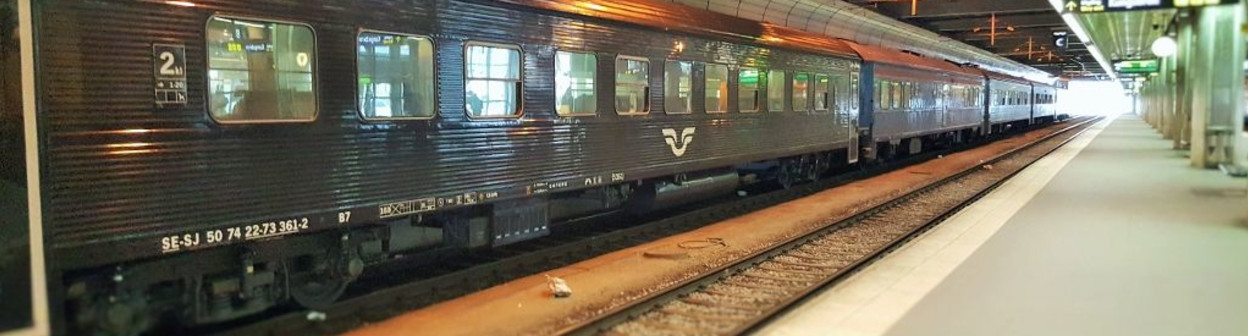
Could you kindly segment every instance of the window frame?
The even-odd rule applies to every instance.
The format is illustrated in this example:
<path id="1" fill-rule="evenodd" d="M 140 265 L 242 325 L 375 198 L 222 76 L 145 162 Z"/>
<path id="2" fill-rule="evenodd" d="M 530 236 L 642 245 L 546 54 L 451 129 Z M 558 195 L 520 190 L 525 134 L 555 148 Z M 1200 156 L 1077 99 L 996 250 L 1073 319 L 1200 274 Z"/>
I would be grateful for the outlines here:
<path id="1" fill-rule="evenodd" d="M 702 93 L 703 113 L 708 114 L 727 114 L 731 108 L 731 101 L 729 97 L 732 90 L 731 80 L 733 72 L 730 66 L 726 64 L 707 62 L 702 63 Z M 725 87 L 722 99 L 726 101 L 725 110 L 712 110 L 706 103 L 710 90 L 707 85 L 709 81 L 709 68 L 714 66 L 723 68 L 725 72 L 725 76 L 723 80 Z"/>
<path id="2" fill-rule="evenodd" d="M 789 109 L 794 112 L 814 112 L 814 102 L 812 98 L 812 94 L 814 90 L 814 82 L 813 80 L 817 72 L 803 71 L 795 71 L 788 81 L 791 88 L 788 99 L 789 105 Z M 800 109 L 796 104 L 798 77 L 802 75 L 806 76 L 805 82 L 806 86 L 804 99 L 806 103 Z"/>
<path id="3" fill-rule="evenodd" d="M 653 109 L 652 96 L 652 85 L 651 81 L 652 63 L 649 58 L 641 56 L 633 56 L 621 54 L 617 54 L 612 63 L 612 77 L 614 86 L 612 88 L 612 106 L 617 116 L 642 116 L 649 115 Z M 642 91 L 645 93 L 645 107 L 644 111 L 636 112 L 620 112 L 618 102 L 618 87 L 620 84 L 618 78 L 619 74 L 618 63 L 621 59 L 626 60 L 632 60 L 645 62 L 647 71 L 645 82 L 645 90 Z"/>
<path id="4" fill-rule="evenodd" d="M 737 100 L 733 104 L 739 113 L 763 113 L 762 95 L 765 95 L 765 92 L 761 86 L 761 81 L 765 72 L 761 69 L 757 67 L 745 66 L 738 66 L 734 76 L 736 95 Z M 755 72 L 756 74 L 753 98 L 754 108 L 749 110 L 743 110 L 740 108 L 741 90 L 742 86 L 741 81 L 741 72 L 748 69 Z"/>
<path id="5" fill-rule="evenodd" d="M 664 88 L 662 96 L 662 100 L 664 104 L 664 115 L 688 115 L 694 113 L 694 102 L 696 99 L 693 88 L 695 81 L 694 75 L 697 62 L 688 60 L 670 59 L 663 59 L 663 80 Z M 683 63 L 689 64 L 689 70 L 688 77 L 690 81 L 689 86 L 689 99 L 688 110 L 684 112 L 673 112 L 668 108 L 667 101 L 667 95 L 668 65 L 672 63 L 680 64 Z M 675 89 L 679 92 L 679 86 Z M 647 77 L 647 82 L 650 80 Z"/>
<path id="6" fill-rule="evenodd" d="M 831 73 L 819 72 L 812 72 L 810 80 L 810 88 L 814 97 L 811 98 L 811 103 L 812 111 L 817 112 L 826 112 L 836 110 L 836 96 L 837 90 L 835 87 L 836 83 L 835 78 Z M 829 82 L 823 93 L 818 91 L 819 80 L 820 75 Z M 821 101 L 824 104 L 823 109 L 818 108 Z M 845 81 L 848 81 L 847 76 Z"/>
<path id="7" fill-rule="evenodd" d="M 792 76 L 788 75 L 790 71 L 782 69 L 773 69 L 775 68 L 766 70 L 767 81 L 766 94 L 765 112 L 770 113 L 782 113 L 790 111 L 791 103 L 791 93 L 789 85 L 790 85 Z M 771 107 L 772 101 L 771 92 L 773 83 L 771 77 L 773 73 L 778 73 L 783 77 L 780 81 L 781 88 L 779 94 L 781 108 L 778 110 L 772 110 Z"/>
<path id="8" fill-rule="evenodd" d="M 517 111 L 513 114 L 501 116 L 473 116 L 468 110 L 468 105 L 466 100 L 463 103 L 462 113 L 470 120 L 479 120 L 519 119 L 526 116 L 524 88 L 525 73 L 524 69 L 525 55 L 523 47 L 518 44 L 499 43 L 483 41 L 466 40 L 461 50 L 463 66 L 461 67 L 462 91 L 461 95 L 466 98 L 467 92 L 467 84 L 471 79 L 467 76 L 468 68 L 468 49 L 474 46 L 479 46 L 497 48 L 512 49 L 518 52 L 518 64 L 519 68 L 517 81 L 515 82 L 520 84 L 520 89 L 517 93 Z M 498 79 L 483 79 L 486 80 L 500 80 Z"/>
<path id="9" fill-rule="evenodd" d="M 595 103 L 595 108 L 593 112 L 588 114 L 560 114 L 558 110 L 559 106 L 559 94 L 556 89 L 552 107 L 555 118 L 590 117 L 595 117 L 599 116 L 600 106 L 597 106 L 597 100 L 600 93 L 600 85 L 598 69 L 599 62 L 597 53 L 593 51 L 576 49 L 560 49 L 556 48 L 551 61 L 552 71 L 557 71 L 553 75 L 552 79 L 557 87 L 558 76 L 557 72 L 558 57 L 559 52 L 565 53 L 587 55 L 594 57 L 595 70 L 594 71 L 594 83 L 593 87 Z"/>
<path id="10" fill-rule="evenodd" d="M 213 14 L 208 17 L 204 23 L 204 33 L 199 36 L 204 37 L 204 67 L 205 73 L 203 77 L 204 85 L 203 95 L 205 111 L 211 121 L 220 125 L 280 124 L 316 123 L 319 119 L 319 114 L 321 107 L 320 81 L 319 70 L 320 63 L 319 56 L 319 37 L 316 29 L 309 23 L 281 19 L 239 15 L 223 15 Z M 212 21 L 218 18 L 232 20 L 254 21 L 302 26 L 307 27 L 312 34 L 313 52 L 311 56 L 312 64 L 311 68 L 313 101 L 314 111 L 308 119 L 291 119 L 287 120 L 277 119 L 244 120 L 236 121 L 218 119 L 212 112 L 212 88 L 211 78 L 206 74 L 213 70 L 211 66 L 210 42 L 207 36 Z"/>
<path id="11" fill-rule="evenodd" d="M 374 33 L 410 37 L 423 38 L 428 40 L 435 56 L 432 60 L 432 68 L 430 69 L 433 73 L 432 80 L 433 94 L 431 98 L 433 99 L 433 111 L 429 116 L 401 117 L 369 118 L 363 114 L 363 106 L 360 105 L 360 94 L 358 84 L 354 87 L 356 91 L 355 96 L 356 113 L 361 121 L 369 123 L 378 123 L 427 120 L 433 119 L 439 116 L 438 85 L 438 77 L 437 75 L 439 68 L 436 58 L 437 47 L 436 42 L 431 36 L 416 34 L 387 31 L 364 28 L 358 28 L 356 34 L 356 48 L 353 48 L 355 55 L 354 61 L 357 83 L 359 78 L 359 49 L 358 41 L 361 34 L 366 33 Z"/>

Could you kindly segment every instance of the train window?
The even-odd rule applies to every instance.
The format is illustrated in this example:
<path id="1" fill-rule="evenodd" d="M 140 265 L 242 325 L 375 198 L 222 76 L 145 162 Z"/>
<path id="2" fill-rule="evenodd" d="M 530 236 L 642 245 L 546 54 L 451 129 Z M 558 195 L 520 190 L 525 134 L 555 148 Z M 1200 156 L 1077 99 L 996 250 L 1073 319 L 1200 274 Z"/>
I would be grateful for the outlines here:
<path id="1" fill-rule="evenodd" d="M 833 84 L 829 76 L 824 74 L 816 74 L 814 77 L 814 110 L 819 111 L 827 111 L 834 104 L 836 99 L 838 99 L 838 88 L 833 86 Z"/>
<path id="2" fill-rule="evenodd" d="M 891 86 L 890 82 L 886 81 L 876 81 L 876 109 L 891 109 L 891 105 L 890 101 L 891 95 Z"/>
<path id="3" fill-rule="evenodd" d="M 705 108 L 707 113 L 725 113 L 728 109 L 728 81 L 729 75 L 727 66 L 719 64 L 706 64 L 705 69 Z"/>
<path id="4" fill-rule="evenodd" d="M 890 100 L 891 104 L 890 107 L 893 109 L 903 109 L 902 100 L 902 88 L 901 83 L 893 82 L 890 91 L 892 95 Z"/>
<path id="5" fill-rule="evenodd" d="M 850 84 L 851 79 L 842 74 L 833 75 L 830 83 L 833 103 L 829 103 L 829 108 L 836 109 L 839 113 L 843 113 L 853 109 L 854 101 L 857 96 Z"/>
<path id="6" fill-rule="evenodd" d="M 615 73 L 616 85 L 615 94 L 616 110 L 618 114 L 626 115 L 633 114 L 647 114 L 649 110 L 649 85 L 648 81 L 649 63 L 648 59 L 624 56 L 618 56 L 615 63 Z"/>
<path id="7" fill-rule="evenodd" d="M 681 61 L 665 61 L 664 105 L 666 113 L 671 114 L 686 114 L 692 112 L 692 63 Z"/>
<path id="8" fill-rule="evenodd" d="M 898 83 L 899 86 L 897 103 L 898 105 L 897 107 L 904 110 L 910 108 L 913 90 L 913 83 L 907 82 Z"/>
<path id="9" fill-rule="evenodd" d="M 760 96 L 759 84 L 761 77 L 761 73 L 758 69 L 741 67 L 739 70 L 738 77 L 738 107 L 740 112 L 755 112 L 759 110 L 760 106 L 759 102 Z"/>
<path id="10" fill-rule="evenodd" d="M 793 90 L 791 95 L 792 107 L 793 111 L 806 111 L 810 109 L 810 99 L 809 99 L 811 87 L 810 83 L 811 75 L 808 73 L 795 73 L 793 77 Z"/>
<path id="11" fill-rule="evenodd" d="M 769 112 L 783 112 L 785 104 L 785 91 L 786 75 L 783 70 L 768 70 L 767 87 L 767 108 Z"/>
<path id="12" fill-rule="evenodd" d="M 315 62 L 315 39 L 312 29 L 307 25 L 212 17 L 207 25 L 209 94 L 209 110 L 212 118 L 223 123 L 291 122 L 314 120 L 317 113 L 316 85 L 314 76 Z"/>
<path id="13" fill-rule="evenodd" d="M 363 119 L 391 119 L 431 117 L 434 113 L 434 74 L 432 42 L 426 37 L 400 35 L 364 31 L 357 36 L 357 72 L 359 108 Z"/>
<path id="14" fill-rule="evenodd" d="M 521 53 L 519 47 L 493 44 L 469 43 L 466 48 L 465 65 L 465 107 L 469 117 L 515 117 L 521 115 L 521 95 L 522 91 L 521 70 Z"/>
<path id="15" fill-rule="evenodd" d="M 597 60 L 595 54 L 557 51 L 555 57 L 555 87 L 557 95 L 556 100 L 556 113 L 561 116 L 590 116 L 595 115 L 597 110 L 596 87 L 596 78 Z"/>

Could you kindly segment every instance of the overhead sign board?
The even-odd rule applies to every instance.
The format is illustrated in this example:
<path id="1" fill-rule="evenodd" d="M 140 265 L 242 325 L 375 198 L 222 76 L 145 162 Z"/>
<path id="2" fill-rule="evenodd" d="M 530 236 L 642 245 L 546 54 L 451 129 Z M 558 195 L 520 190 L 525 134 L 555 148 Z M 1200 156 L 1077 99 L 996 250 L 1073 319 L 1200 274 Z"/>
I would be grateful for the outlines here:
<path id="1" fill-rule="evenodd" d="M 1062 31 L 1052 32 L 1053 44 L 1057 49 L 1062 51 L 1066 50 L 1069 44 L 1069 36 L 1068 32 Z"/>
<path id="2" fill-rule="evenodd" d="M 1159 71 L 1160 67 L 1159 61 L 1155 59 L 1149 60 L 1141 60 L 1119 61 L 1114 61 L 1113 66 L 1115 71 L 1121 74 L 1147 74 L 1157 72 Z"/>
<path id="3" fill-rule="evenodd" d="M 1094 13 L 1162 9 L 1199 7 L 1232 4 L 1237 4 L 1240 0 L 1063 0 L 1063 13 Z"/>

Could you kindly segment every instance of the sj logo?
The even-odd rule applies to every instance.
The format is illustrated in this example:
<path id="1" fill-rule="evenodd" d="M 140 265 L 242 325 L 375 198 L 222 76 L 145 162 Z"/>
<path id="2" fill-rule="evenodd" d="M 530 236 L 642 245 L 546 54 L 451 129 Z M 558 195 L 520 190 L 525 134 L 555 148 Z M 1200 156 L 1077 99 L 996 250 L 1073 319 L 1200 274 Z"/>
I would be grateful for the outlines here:
<path id="1" fill-rule="evenodd" d="M 687 149 L 689 144 L 692 142 L 696 127 L 687 127 L 682 130 L 678 137 L 676 130 L 671 128 L 667 128 L 662 130 L 666 142 L 671 149 L 673 154 L 677 157 L 683 156 Z"/>

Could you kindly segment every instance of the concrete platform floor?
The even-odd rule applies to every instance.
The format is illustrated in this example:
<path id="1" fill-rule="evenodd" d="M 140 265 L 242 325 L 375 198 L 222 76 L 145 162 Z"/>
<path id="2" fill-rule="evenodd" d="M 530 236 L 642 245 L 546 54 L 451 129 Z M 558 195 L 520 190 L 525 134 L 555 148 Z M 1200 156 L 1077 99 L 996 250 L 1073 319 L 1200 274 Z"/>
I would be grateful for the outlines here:
<path id="1" fill-rule="evenodd" d="M 757 332 L 761 335 L 1133 335 L 1248 335 L 1248 180 L 1230 178 L 1217 171 L 1189 168 L 1182 152 L 1169 150 L 1171 144 L 1133 115 L 1125 115 L 1090 132 L 1032 166 L 988 196 L 914 242 Z"/>

